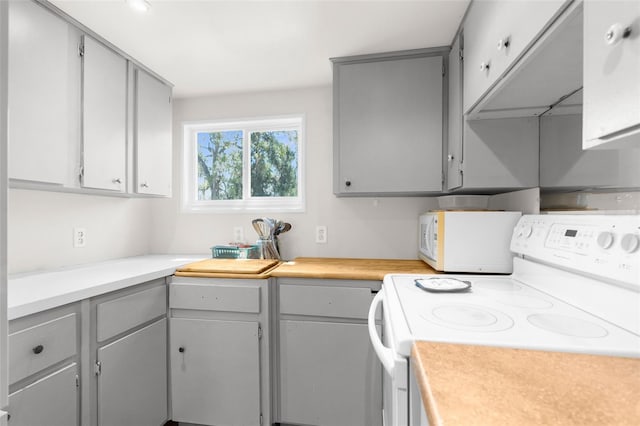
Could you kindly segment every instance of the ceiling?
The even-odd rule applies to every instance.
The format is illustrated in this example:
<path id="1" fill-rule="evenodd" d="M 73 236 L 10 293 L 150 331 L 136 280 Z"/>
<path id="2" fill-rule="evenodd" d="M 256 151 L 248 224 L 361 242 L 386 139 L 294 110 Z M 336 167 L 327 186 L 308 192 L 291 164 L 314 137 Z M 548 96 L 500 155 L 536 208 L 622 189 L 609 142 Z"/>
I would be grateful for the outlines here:
<path id="1" fill-rule="evenodd" d="M 390 51 L 450 45 L 470 0 L 377 0 L 334 1 L 320 0 L 257 1 L 187 0 L 148 0 L 152 7 L 145 13 L 137 12 L 128 7 L 125 0 L 49 0 L 56 6 L 174 84 L 174 97 L 190 97 L 239 92 L 273 90 L 330 85 L 332 77 L 329 58 Z"/>

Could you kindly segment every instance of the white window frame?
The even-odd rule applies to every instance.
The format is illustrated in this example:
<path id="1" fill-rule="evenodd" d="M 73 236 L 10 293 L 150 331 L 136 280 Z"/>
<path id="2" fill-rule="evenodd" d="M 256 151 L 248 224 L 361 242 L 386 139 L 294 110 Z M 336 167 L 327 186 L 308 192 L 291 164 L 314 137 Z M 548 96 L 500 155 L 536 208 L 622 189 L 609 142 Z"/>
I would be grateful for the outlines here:
<path id="1" fill-rule="evenodd" d="M 305 212 L 304 152 L 305 140 L 305 118 L 303 114 L 294 115 L 245 119 L 187 122 L 183 122 L 183 167 L 182 210 L 186 212 L 221 213 L 235 213 L 259 211 L 278 212 Z M 297 197 L 252 197 L 250 191 L 250 146 L 249 136 L 251 132 L 281 131 L 282 130 L 298 130 L 298 167 L 297 171 L 298 193 Z M 243 158 L 243 171 L 242 176 L 243 200 L 198 200 L 197 134 L 204 132 L 217 132 L 227 130 L 243 130 L 242 154 Z"/>

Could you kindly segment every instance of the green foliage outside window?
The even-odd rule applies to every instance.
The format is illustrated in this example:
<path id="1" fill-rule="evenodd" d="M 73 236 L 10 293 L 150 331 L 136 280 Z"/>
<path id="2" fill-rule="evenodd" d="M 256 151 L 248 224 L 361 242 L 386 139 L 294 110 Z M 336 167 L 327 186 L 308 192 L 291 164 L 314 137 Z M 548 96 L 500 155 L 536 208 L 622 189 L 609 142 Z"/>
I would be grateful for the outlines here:
<path id="1" fill-rule="evenodd" d="M 294 130 L 282 130 L 284 131 L 250 132 L 250 191 L 252 197 L 294 197 L 298 195 L 298 184 L 297 180 L 298 170 L 298 132 Z M 243 138 L 244 134 L 241 129 L 216 132 L 203 132 L 197 134 L 198 158 L 198 200 L 241 200 L 243 196 Z"/>

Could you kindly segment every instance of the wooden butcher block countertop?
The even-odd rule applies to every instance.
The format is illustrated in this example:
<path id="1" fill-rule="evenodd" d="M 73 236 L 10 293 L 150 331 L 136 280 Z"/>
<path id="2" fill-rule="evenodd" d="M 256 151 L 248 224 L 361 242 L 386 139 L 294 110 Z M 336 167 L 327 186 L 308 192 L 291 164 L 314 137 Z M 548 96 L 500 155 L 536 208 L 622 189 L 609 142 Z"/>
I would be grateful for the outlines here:
<path id="1" fill-rule="evenodd" d="M 284 262 L 271 272 L 271 276 L 279 277 L 334 279 L 361 280 L 372 280 L 381 281 L 387 273 L 429 274 L 437 273 L 425 263 L 419 260 L 368 259 L 340 258 L 320 258 L 298 257 L 292 261 Z"/>
<path id="2" fill-rule="evenodd" d="M 260 279 L 269 278 L 271 271 L 278 265 L 279 261 L 271 259 L 208 259 L 188 264 L 176 269 L 175 276 L 196 277 L 235 278 L 239 278 Z"/>
<path id="3" fill-rule="evenodd" d="M 418 342 L 413 347 L 412 360 L 430 425 L 436 426 L 451 425 L 557 425 L 640 425 L 640 359 L 564 353 L 427 342 Z"/>

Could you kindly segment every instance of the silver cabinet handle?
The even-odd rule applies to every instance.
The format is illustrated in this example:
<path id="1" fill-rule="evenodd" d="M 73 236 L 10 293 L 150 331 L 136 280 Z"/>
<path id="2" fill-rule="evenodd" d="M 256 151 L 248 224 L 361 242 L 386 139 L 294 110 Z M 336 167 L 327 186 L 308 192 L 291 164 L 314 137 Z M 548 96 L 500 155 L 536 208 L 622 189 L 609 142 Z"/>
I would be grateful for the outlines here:
<path id="1" fill-rule="evenodd" d="M 620 41 L 620 40 L 624 38 L 628 38 L 631 34 L 631 27 L 623 27 L 620 23 L 616 23 L 611 25 L 605 34 L 604 38 L 606 43 L 609 45 L 613 45 Z"/>
<path id="2" fill-rule="evenodd" d="M 114 178 L 113 180 L 112 178 L 112 183 L 122 184 L 120 183 L 122 183 L 120 178 Z"/>
<path id="3" fill-rule="evenodd" d="M 150 186 L 145 182 L 144 182 L 139 185 L 143 188 L 147 188 Z"/>
<path id="4" fill-rule="evenodd" d="M 488 71 L 490 68 L 490 63 L 488 62 L 482 62 L 480 65 L 480 70 L 483 71 Z"/>
<path id="5" fill-rule="evenodd" d="M 451 154 L 450 153 L 447 157 L 447 161 L 450 162 L 452 162 L 454 160 L 454 156 Z"/>
<path id="6" fill-rule="evenodd" d="M 505 38 L 498 40 L 497 48 L 499 52 L 500 51 L 504 48 L 505 49 L 509 47 L 510 43 L 510 37 L 505 37 Z"/>

